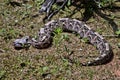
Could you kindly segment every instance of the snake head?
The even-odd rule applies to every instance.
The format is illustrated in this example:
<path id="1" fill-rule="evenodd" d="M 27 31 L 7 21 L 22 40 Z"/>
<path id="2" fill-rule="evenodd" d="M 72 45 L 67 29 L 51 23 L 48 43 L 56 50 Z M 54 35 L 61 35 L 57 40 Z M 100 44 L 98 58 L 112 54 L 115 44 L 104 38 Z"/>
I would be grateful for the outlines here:
<path id="1" fill-rule="evenodd" d="M 26 36 L 20 39 L 16 39 L 13 43 L 15 49 L 18 49 L 29 48 L 31 44 L 30 37 L 28 36 Z"/>

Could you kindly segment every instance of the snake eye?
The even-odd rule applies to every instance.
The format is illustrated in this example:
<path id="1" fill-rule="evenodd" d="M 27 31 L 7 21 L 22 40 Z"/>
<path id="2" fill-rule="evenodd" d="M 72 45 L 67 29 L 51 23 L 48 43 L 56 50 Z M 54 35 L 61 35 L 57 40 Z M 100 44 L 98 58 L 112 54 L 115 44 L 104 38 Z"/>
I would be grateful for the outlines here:
<path id="1" fill-rule="evenodd" d="M 26 42 L 28 42 L 28 38 L 26 38 Z"/>

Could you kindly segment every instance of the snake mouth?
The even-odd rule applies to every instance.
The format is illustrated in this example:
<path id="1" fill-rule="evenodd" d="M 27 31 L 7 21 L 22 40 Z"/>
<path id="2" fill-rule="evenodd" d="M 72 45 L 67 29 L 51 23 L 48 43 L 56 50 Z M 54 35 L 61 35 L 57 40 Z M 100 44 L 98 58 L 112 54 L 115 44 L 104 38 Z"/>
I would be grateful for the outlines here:
<path id="1" fill-rule="evenodd" d="M 25 44 L 19 43 L 13 43 L 15 49 L 17 50 L 24 49 L 25 47 L 25 49 L 29 48 L 31 44 L 29 43 Z"/>
<path id="2" fill-rule="evenodd" d="M 23 48 L 22 43 L 16 43 L 14 42 L 13 44 L 15 49 L 18 50 L 25 48 L 24 47 Z"/>
<path id="3" fill-rule="evenodd" d="M 15 43 L 13 44 L 15 48 L 16 47 L 21 48 L 22 46 L 22 44 L 20 43 Z"/>

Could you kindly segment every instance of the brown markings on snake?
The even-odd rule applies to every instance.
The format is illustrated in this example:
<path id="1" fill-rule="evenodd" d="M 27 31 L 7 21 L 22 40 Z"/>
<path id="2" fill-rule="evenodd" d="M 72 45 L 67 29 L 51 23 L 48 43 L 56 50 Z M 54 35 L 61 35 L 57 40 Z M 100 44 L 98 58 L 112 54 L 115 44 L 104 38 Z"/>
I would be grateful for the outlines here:
<path id="1" fill-rule="evenodd" d="M 91 28 L 81 21 L 74 19 L 65 18 L 61 18 L 57 20 L 48 21 L 50 22 L 46 23 L 44 27 L 40 29 L 40 30 L 38 34 L 38 38 L 37 40 L 33 39 L 26 37 L 28 38 L 23 37 L 25 38 L 18 39 L 14 41 L 14 47 L 22 47 L 21 44 L 23 45 L 29 43 L 27 42 L 31 43 L 32 46 L 36 48 L 45 48 L 50 46 L 48 45 L 50 45 L 52 41 L 52 37 L 51 35 L 56 28 L 60 27 L 60 28 L 64 30 L 62 31 L 67 30 L 72 31 L 77 33 L 81 36 L 80 37 L 84 38 L 88 38 L 90 43 L 95 46 L 96 46 L 100 53 L 100 54 L 97 58 L 92 61 L 91 61 L 84 63 L 80 63 L 84 66 L 86 66 L 99 65 L 104 64 L 112 60 L 113 56 L 113 52 L 111 47 L 103 37 L 93 30 Z M 25 41 L 26 38 L 29 41 Z"/>

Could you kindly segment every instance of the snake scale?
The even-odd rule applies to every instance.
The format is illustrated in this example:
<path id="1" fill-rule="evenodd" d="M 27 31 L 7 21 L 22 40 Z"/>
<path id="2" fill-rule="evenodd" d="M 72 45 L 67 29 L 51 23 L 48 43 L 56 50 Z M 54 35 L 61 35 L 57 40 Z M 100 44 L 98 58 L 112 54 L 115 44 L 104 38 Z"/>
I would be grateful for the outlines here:
<path id="1" fill-rule="evenodd" d="M 47 12 L 47 17 L 46 15 L 45 20 L 47 18 L 49 21 L 51 17 L 56 13 L 60 11 L 60 9 L 61 9 L 65 6 L 68 1 L 69 0 L 45 0 L 41 6 L 40 10 L 38 11 L 41 13 L 45 12 L 46 14 Z M 56 3 L 62 3 L 60 2 L 64 3 L 59 7 L 60 8 L 54 11 L 51 10 L 52 6 Z"/>
<path id="2" fill-rule="evenodd" d="M 107 63 L 112 59 L 113 53 L 111 46 L 109 45 L 103 37 L 93 30 L 83 22 L 76 19 L 62 18 L 60 18 L 56 20 L 52 20 L 45 24 L 43 28 L 41 28 L 38 34 L 38 39 L 35 39 L 28 36 L 22 37 L 24 38 L 16 39 L 14 42 L 14 47 L 17 48 L 23 48 L 26 46 L 23 45 L 30 45 L 28 46 L 27 47 L 31 47 L 29 46 L 31 45 L 36 48 L 41 49 L 39 48 L 44 48 L 49 47 L 50 43 L 51 45 L 52 39 L 53 36 L 51 35 L 55 29 L 59 27 L 65 31 L 70 31 L 75 32 L 80 35 L 81 38 L 88 38 L 89 42 L 93 45 L 96 46 L 99 52 L 100 53 L 98 57 L 91 61 L 84 63 L 80 63 L 84 66 L 92 66 L 101 65 Z"/>

